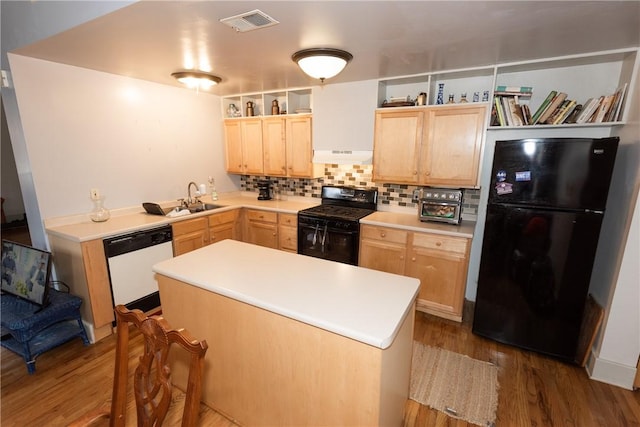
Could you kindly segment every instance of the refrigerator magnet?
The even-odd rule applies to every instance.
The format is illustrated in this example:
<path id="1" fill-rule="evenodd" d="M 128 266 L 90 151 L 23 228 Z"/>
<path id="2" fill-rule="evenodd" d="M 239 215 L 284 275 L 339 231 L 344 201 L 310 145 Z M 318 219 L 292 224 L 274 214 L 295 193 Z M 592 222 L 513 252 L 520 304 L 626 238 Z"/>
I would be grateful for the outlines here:
<path id="1" fill-rule="evenodd" d="M 509 194 L 513 192 L 512 185 L 513 184 L 505 182 L 501 182 L 497 184 L 496 185 L 496 189 L 497 195 L 502 195 Z"/>
<path id="2" fill-rule="evenodd" d="M 496 174 L 496 178 L 497 182 L 504 182 L 506 179 L 507 174 L 505 170 L 499 170 Z"/>
<path id="3" fill-rule="evenodd" d="M 518 182 L 526 181 L 530 181 L 531 179 L 531 172 L 529 171 L 521 171 L 519 172 L 515 172 L 515 180 Z"/>

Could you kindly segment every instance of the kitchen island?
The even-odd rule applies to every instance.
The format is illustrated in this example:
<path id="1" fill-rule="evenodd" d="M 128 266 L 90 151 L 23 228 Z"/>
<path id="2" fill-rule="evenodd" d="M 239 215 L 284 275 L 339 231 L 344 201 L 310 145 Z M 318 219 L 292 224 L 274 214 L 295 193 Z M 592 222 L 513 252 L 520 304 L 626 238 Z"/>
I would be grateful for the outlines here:
<path id="1" fill-rule="evenodd" d="M 348 426 L 401 425 L 404 407 L 408 396 L 413 337 L 414 307 L 420 281 L 415 279 L 275 250 L 231 240 L 226 240 L 154 265 L 164 316 L 174 327 L 185 328 L 198 338 L 207 340 L 209 348 L 205 361 L 203 400 L 210 406 L 242 425 L 333 425 Z M 180 363 L 174 370 L 175 384 L 186 385 L 186 373 Z"/>

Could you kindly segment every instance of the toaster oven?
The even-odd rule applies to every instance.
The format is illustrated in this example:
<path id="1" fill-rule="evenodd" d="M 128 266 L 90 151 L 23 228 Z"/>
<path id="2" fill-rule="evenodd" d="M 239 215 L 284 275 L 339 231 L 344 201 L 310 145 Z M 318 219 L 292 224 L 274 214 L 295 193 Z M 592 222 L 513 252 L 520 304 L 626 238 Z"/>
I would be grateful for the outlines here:
<path id="1" fill-rule="evenodd" d="M 461 219 L 462 203 L 462 190 L 456 189 L 443 189 L 427 188 L 422 191 L 422 195 L 419 201 L 419 217 L 420 221 L 433 221 L 454 224 L 459 224 Z"/>

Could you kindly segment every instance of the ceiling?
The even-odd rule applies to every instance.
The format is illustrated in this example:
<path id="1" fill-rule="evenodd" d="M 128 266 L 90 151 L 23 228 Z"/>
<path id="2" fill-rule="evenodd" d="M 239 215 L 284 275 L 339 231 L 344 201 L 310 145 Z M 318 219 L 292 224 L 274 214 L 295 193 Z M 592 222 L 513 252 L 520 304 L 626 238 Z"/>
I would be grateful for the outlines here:
<path id="1" fill-rule="evenodd" d="M 570 1 L 216 1 L 140 1 L 35 43 L 15 49 L 13 53 L 169 85 L 179 85 L 169 74 L 200 64 L 222 78 L 222 83 L 209 91 L 219 95 L 257 92 L 314 85 L 319 83 L 304 75 L 290 59 L 292 54 L 301 49 L 315 47 L 334 47 L 349 51 L 355 57 L 343 72 L 324 84 L 382 78 L 605 50 L 640 46 L 640 1 L 610 1 L 592 2 Z M 237 32 L 219 20 L 258 9 L 281 23 L 277 25 L 248 32 Z"/>

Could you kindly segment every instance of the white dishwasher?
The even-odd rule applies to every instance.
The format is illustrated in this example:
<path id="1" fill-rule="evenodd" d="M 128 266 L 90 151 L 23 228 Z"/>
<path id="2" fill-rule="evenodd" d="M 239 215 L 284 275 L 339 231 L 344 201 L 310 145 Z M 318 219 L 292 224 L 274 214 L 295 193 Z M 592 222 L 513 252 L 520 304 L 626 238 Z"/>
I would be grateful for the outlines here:
<path id="1" fill-rule="evenodd" d="M 152 310 L 160 306 L 160 301 L 157 283 L 152 270 L 152 266 L 159 262 L 173 257 L 172 242 L 172 231 L 171 226 L 164 226 L 158 228 L 143 230 L 110 238 L 103 240 L 108 267 L 109 276 L 114 306 L 122 304 L 131 309 L 139 309 L 145 312 Z"/>

